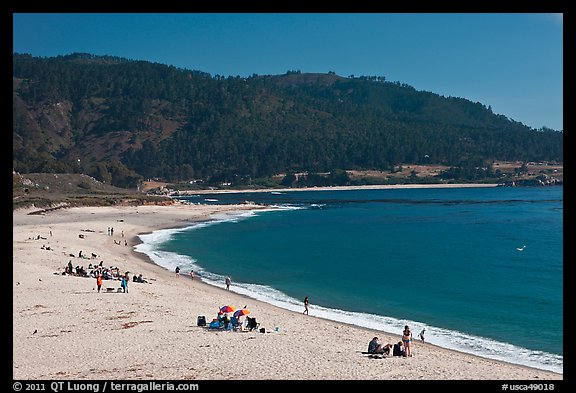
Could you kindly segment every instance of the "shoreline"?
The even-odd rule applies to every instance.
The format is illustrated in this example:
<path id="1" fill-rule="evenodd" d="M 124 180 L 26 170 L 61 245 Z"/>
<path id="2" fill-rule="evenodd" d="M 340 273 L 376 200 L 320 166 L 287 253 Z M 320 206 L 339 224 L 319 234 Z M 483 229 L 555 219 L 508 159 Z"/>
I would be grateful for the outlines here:
<path id="1" fill-rule="evenodd" d="M 188 190 L 178 191 L 170 195 L 210 194 L 231 193 L 268 192 L 317 191 L 331 191 L 364 190 L 369 189 L 373 190 L 380 189 L 410 189 L 433 188 L 476 188 L 497 187 L 501 185 L 494 183 L 432 183 L 430 184 L 409 184 L 387 185 L 375 185 L 353 186 L 332 186 L 314 187 L 292 188 L 251 189 L 220 189 L 208 190 L 204 189 L 200 190 Z"/>
<path id="2" fill-rule="evenodd" d="M 244 379 L 271 380 L 382 379 L 563 380 L 562 374 L 480 357 L 419 342 L 414 343 L 415 356 L 411 358 L 370 359 L 360 354 L 374 334 L 381 337 L 383 342 L 397 342 L 398 335 L 313 316 L 304 316 L 198 280 L 184 279 L 156 264 L 146 254 L 133 250 L 139 235 L 162 229 L 179 228 L 208 218 L 213 214 L 265 208 L 254 205 L 194 205 L 177 204 L 170 206 L 107 207 L 103 208 L 73 208 L 31 216 L 22 211 L 13 212 L 14 253 L 13 296 L 13 375 L 15 379 L 76 379 L 80 378 L 141 379 Z M 56 275 L 66 265 L 71 250 L 75 255 L 80 247 L 105 259 L 104 266 L 114 264 L 134 273 L 142 273 L 152 284 L 129 283 L 130 294 L 94 292 L 94 279 Z M 216 315 L 217 308 L 227 303 L 239 306 L 245 303 L 268 333 L 209 331 L 196 325 L 196 315 L 206 315 L 207 320 Z M 230 364 L 229 357 L 244 359 L 249 351 L 251 366 Z M 119 238 L 120 228 L 131 242 L 128 247 L 111 242 Z M 107 236 L 104 227 L 115 226 L 115 237 Z M 93 227 L 83 240 L 77 236 L 87 227 Z M 284 353 L 280 359 L 270 351 L 271 346 Z M 327 335 L 333 340 L 330 348 L 324 348 Z M 37 234 L 42 234 L 42 240 L 29 240 Z M 40 248 L 49 243 L 51 252 Z M 275 326 L 282 326 L 279 332 L 274 331 Z"/>
<path id="3" fill-rule="evenodd" d="M 363 313 L 355 311 L 343 310 L 314 305 L 315 310 L 314 317 L 333 323 L 341 323 L 373 333 L 377 330 L 385 334 L 392 336 L 397 335 L 387 327 L 382 329 L 369 326 L 376 322 L 363 320 Z M 295 304 L 299 304 L 297 299 L 284 294 L 280 294 L 287 299 L 280 299 L 277 294 L 270 296 L 267 291 L 263 292 L 256 289 L 245 287 L 252 285 L 248 282 L 241 282 L 232 286 L 231 291 L 244 298 L 248 301 L 260 301 L 270 305 L 292 313 L 301 313 L 294 310 Z M 428 341 L 422 343 L 417 339 L 419 345 L 427 345 L 433 348 L 454 351 L 479 358 L 489 359 L 515 365 L 557 373 L 557 371 L 541 368 L 535 365 L 526 364 L 509 360 L 495 358 L 488 355 L 484 355 L 436 343 L 431 343 Z M 207 285 L 221 289 L 218 283 L 212 280 L 207 280 L 201 277 L 196 270 L 197 274 L 195 279 L 198 279 Z M 171 267 L 161 264 L 165 258 L 161 258 L 158 262 L 151 261 L 153 263 L 170 271 Z M 500 344 L 514 347 L 514 344 L 493 341 L 494 344 Z M 367 325 L 359 324 L 349 320 L 352 319 L 366 323 Z M 410 326 L 419 324 L 418 322 L 408 321 Z M 377 318 L 392 319 L 398 319 L 396 318 L 382 316 Z M 455 334 L 467 336 L 467 334 L 456 331 Z M 233 288 L 242 287 L 242 291 L 238 291 Z M 387 321 L 381 321 L 383 325 L 388 325 Z M 520 347 L 515 347 L 522 351 L 527 349 Z M 149 261 L 151 257 L 143 253 Z M 224 282 L 224 276 L 222 276 L 220 281 Z M 434 326 L 430 326 L 426 329 L 434 328 Z M 208 272 L 211 276 L 214 273 Z M 180 228 L 172 228 L 177 230 Z"/>

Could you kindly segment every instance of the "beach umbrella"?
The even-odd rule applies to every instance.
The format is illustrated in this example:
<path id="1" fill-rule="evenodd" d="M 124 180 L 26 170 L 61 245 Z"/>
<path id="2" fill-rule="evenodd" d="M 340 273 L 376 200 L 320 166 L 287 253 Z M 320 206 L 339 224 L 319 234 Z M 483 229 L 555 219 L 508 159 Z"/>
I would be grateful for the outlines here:
<path id="1" fill-rule="evenodd" d="M 248 314 L 250 313 L 250 311 L 246 309 L 239 309 L 241 310 L 236 310 L 233 315 L 233 316 L 237 318 Z"/>
<path id="2" fill-rule="evenodd" d="M 220 312 L 223 313 L 230 313 L 235 311 L 236 309 L 235 307 L 228 305 L 220 308 Z"/>

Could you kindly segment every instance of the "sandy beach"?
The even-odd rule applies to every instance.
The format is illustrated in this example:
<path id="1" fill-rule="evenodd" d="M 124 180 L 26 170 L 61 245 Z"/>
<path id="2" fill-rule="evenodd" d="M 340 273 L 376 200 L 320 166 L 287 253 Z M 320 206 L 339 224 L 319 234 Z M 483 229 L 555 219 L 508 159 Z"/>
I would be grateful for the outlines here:
<path id="1" fill-rule="evenodd" d="M 162 228 L 182 227 L 195 220 L 204 220 L 217 213 L 264 208 L 256 205 L 217 206 L 175 204 L 170 206 L 131 206 L 67 208 L 31 215 L 32 210 L 13 212 L 13 379 L 100 380 L 374 380 L 562 380 L 564 375 L 477 357 L 414 341 L 412 358 L 390 357 L 375 359 L 362 354 L 372 337 L 377 336 L 386 344 L 400 341 L 400 333 L 376 331 L 316 318 L 312 301 L 309 316 L 275 307 L 229 291 L 202 283 L 198 278 L 191 280 L 183 270 L 180 276 L 152 263 L 144 255 L 133 251 L 138 235 Z M 197 325 L 197 316 L 204 315 L 208 321 L 215 317 L 219 307 L 227 304 L 248 308 L 266 332 L 213 331 Z M 133 275 L 142 274 L 148 283 L 129 283 L 129 293 L 116 293 L 120 281 L 104 280 L 102 292 L 97 292 L 95 279 L 61 274 L 69 262 L 86 267 L 102 262 L 105 267 L 114 266 Z M 114 228 L 113 237 L 108 232 L 109 226 Z M 85 257 L 78 258 L 80 250 Z"/>

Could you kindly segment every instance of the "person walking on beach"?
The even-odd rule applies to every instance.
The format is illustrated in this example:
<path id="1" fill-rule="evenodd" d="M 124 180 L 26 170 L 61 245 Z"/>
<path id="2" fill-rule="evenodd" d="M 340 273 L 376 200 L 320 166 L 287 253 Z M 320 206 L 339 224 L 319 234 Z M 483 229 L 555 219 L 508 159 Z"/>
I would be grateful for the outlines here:
<path id="1" fill-rule="evenodd" d="M 228 276 L 227 275 L 225 280 L 226 286 L 226 288 L 228 291 L 231 284 L 231 278 Z"/>
<path id="2" fill-rule="evenodd" d="M 402 340 L 404 344 L 404 349 L 406 356 L 412 356 L 411 352 L 411 348 L 412 334 L 410 330 L 408 325 L 405 325 L 404 330 L 402 334 Z"/>
<path id="3" fill-rule="evenodd" d="M 192 269 L 190 272 L 190 276 L 193 281 L 194 279 L 194 273 Z"/>
<path id="4" fill-rule="evenodd" d="M 420 338 L 423 343 L 425 340 L 424 336 L 425 332 L 425 329 L 422 329 L 422 330 L 418 335 Z"/>
<path id="5" fill-rule="evenodd" d="M 180 273 L 180 269 L 178 265 L 175 270 L 176 276 L 179 277 Z"/>
<path id="6" fill-rule="evenodd" d="M 309 300 L 307 296 L 306 296 L 304 300 L 304 305 L 305 309 L 303 313 L 303 314 L 308 315 L 309 315 L 309 311 L 308 308 L 309 304 Z"/>
<path id="7" fill-rule="evenodd" d="M 98 274 L 96 280 L 97 281 L 97 285 L 98 293 L 100 293 L 102 285 L 102 278 L 101 274 Z"/>

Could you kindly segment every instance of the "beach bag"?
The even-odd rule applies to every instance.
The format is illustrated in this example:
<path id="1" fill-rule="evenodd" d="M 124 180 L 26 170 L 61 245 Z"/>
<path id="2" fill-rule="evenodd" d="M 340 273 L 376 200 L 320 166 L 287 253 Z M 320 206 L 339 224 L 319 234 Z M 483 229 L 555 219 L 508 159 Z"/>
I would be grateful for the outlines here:
<path id="1" fill-rule="evenodd" d="M 205 316 L 198 316 L 197 319 L 197 326 L 206 326 L 206 320 Z"/>
<path id="2" fill-rule="evenodd" d="M 265 328 L 261 328 L 259 329 L 260 333 L 265 333 Z"/>

